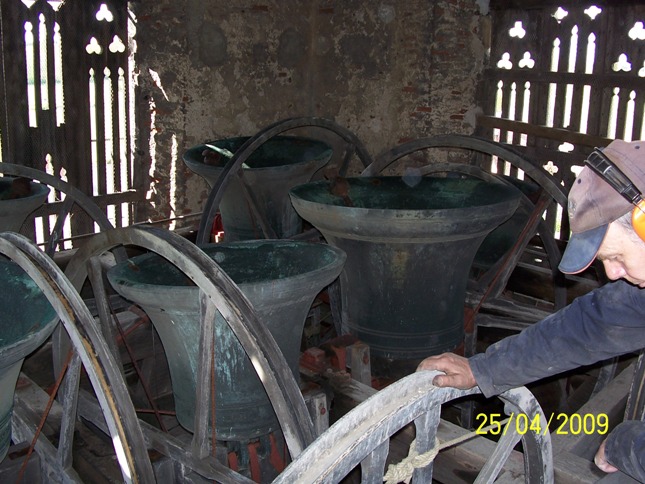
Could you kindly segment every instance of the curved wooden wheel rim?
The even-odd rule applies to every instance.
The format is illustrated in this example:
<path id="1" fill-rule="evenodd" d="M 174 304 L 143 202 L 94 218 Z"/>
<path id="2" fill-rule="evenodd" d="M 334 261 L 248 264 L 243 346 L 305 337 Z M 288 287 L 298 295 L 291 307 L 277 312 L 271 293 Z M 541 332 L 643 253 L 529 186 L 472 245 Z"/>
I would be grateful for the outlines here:
<path id="1" fill-rule="evenodd" d="M 478 388 L 467 390 L 433 387 L 432 381 L 437 372 L 421 371 L 409 375 L 380 391 L 341 418 L 311 445 L 278 476 L 274 483 L 286 483 L 298 482 L 319 483 L 338 482 L 356 466 L 361 464 L 363 471 L 362 482 L 382 482 L 390 437 L 410 422 L 414 422 L 416 426 L 416 446 L 420 454 L 427 451 L 434 446 L 441 405 L 452 400 L 480 393 Z M 511 428 L 500 442 L 476 482 L 492 482 L 513 448 L 512 441 L 520 436 L 523 443 L 526 483 L 553 483 L 552 453 L 549 432 L 525 432 L 521 436 Z M 547 422 L 538 403 L 525 387 L 504 392 L 500 397 L 512 412 L 525 412 L 530 420 L 538 418 L 543 429 L 548 429 Z M 415 470 L 413 482 L 421 483 L 432 482 L 432 463 L 424 468 Z"/>
<path id="2" fill-rule="evenodd" d="M 18 176 L 29 178 L 50 186 L 61 192 L 66 194 L 66 199 L 62 206 L 61 210 L 57 215 L 57 222 L 54 228 L 54 232 L 50 236 L 45 252 L 50 256 L 53 256 L 56 245 L 62 237 L 63 221 L 69 214 L 74 202 L 83 209 L 102 230 L 108 230 L 113 228 L 112 224 L 104 213 L 91 198 L 75 187 L 64 181 L 56 177 L 39 170 L 28 167 L 2 162 L 0 165 L 0 172 L 7 175 Z"/>
<path id="3" fill-rule="evenodd" d="M 100 404 L 117 453 L 123 476 L 126 482 L 153 482 L 154 476 L 143 436 L 133 406 L 114 360 L 92 316 L 77 292 L 53 261 L 24 236 L 14 233 L 6 232 L 0 234 L 0 252 L 14 261 L 34 280 L 54 308 L 73 344 L 75 350 L 80 358 L 94 388 Z M 59 462 L 61 472 L 65 472 L 66 466 L 63 462 Z M 66 415 L 73 423 L 76 415 Z M 69 456 L 63 455 L 59 459 L 69 459 Z"/>

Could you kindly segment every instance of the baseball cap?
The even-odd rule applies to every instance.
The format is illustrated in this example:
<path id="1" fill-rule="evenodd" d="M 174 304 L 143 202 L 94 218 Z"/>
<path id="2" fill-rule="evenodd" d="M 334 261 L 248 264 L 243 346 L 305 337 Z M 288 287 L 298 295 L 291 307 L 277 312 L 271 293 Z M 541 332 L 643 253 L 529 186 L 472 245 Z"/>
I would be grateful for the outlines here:
<path id="1" fill-rule="evenodd" d="M 562 272 L 568 274 L 578 273 L 588 268 L 595 258 L 606 233 L 609 224 L 633 209 L 633 205 L 589 167 L 585 165 L 571 187 L 568 198 L 568 207 L 571 235 L 559 266 Z M 645 193 L 645 141 L 628 142 L 621 140 L 614 140 L 602 151 L 631 181 L 641 192 Z"/>

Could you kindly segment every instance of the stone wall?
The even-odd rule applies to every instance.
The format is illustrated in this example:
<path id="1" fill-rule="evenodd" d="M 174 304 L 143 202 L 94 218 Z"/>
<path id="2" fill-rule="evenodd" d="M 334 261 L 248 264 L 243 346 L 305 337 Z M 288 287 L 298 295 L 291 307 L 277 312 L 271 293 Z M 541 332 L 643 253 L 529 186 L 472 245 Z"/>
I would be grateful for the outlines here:
<path id="1" fill-rule="evenodd" d="M 483 31 L 487 21 L 485 5 L 474 0 L 307 1 L 287 0 L 242 1 L 202 0 L 141 0 L 132 4 L 136 23 L 136 57 L 138 69 L 138 173 L 143 176 L 142 185 L 149 186 L 149 206 L 137 217 L 156 219 L 200 211 L 209 191 L 206 182 L 186 169 L 180 157 L 184 149 L 207 140 L 233 136 L 252 135 L 271 123 L 290 117 L 313 116 L 328 118 L 357 134 L 373 156 L 406 140 L 448 132 L 471 133 L 475 105 L 475 87 L 486 56 Z M 310 133 L 335 143 L 332 133 L 317 131 Z"/>

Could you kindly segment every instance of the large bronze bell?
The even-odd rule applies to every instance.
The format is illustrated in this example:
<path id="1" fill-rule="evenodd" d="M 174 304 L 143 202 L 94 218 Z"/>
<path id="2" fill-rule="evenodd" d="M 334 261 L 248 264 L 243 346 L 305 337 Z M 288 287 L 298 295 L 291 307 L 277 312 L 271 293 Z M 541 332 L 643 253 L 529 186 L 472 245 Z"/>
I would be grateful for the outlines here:
<path id="1" fill-rule="evenodd" d="M 359 177 L 307 183 L 292 189 L 290 193 L 296 211 L 320 231 L 329 244 L 341 248 L 347 255 L 347 261 L 340 277 L 341 305 L 343 331 L 353 334 L 369 345 L 373 355 L 391 359 L 416 359 L 454 349 L 462 342 L 464 335 L 464 306 L 467 280 L 475 253 L 488 233 L 511 216 L 519 203 L 520 193 L 515 187 L 473 179 L 425 177 L 413 179 L 397 177 Z"/>

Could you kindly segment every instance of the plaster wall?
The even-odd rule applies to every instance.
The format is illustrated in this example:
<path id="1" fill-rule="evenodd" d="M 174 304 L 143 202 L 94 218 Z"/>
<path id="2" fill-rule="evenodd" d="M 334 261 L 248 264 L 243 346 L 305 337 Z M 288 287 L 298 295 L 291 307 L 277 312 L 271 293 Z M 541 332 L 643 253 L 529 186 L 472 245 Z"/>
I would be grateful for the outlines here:
<path id="1" fill-rule="evenodd" d="M 132 4 L 136 30 L 137 91 L 139 124 L 137 161 L 139 172 L 148 177 L 143 183 L 150 186 L 148 206 L 137 218 L 157 219 L 200 211 L 209 191 L 205 181 L 185 168 L 180 156 L 185 149 L 207 140 L 254 134 L 271 123 L 290 117 L 313 116 L 328 118 L 355 133 L 373 156 L 406 140 L 448 132 L 471 133 L 475 109 L 475 87 L 485 59 L 484 27 L 487 21 L 486 5 L 472 0 L 306 1 L 290 0 L 237 1 L 209 0 L 141 0 Z M 310 132 L 335 144 L 334 136 L 327 132 Z"/>

